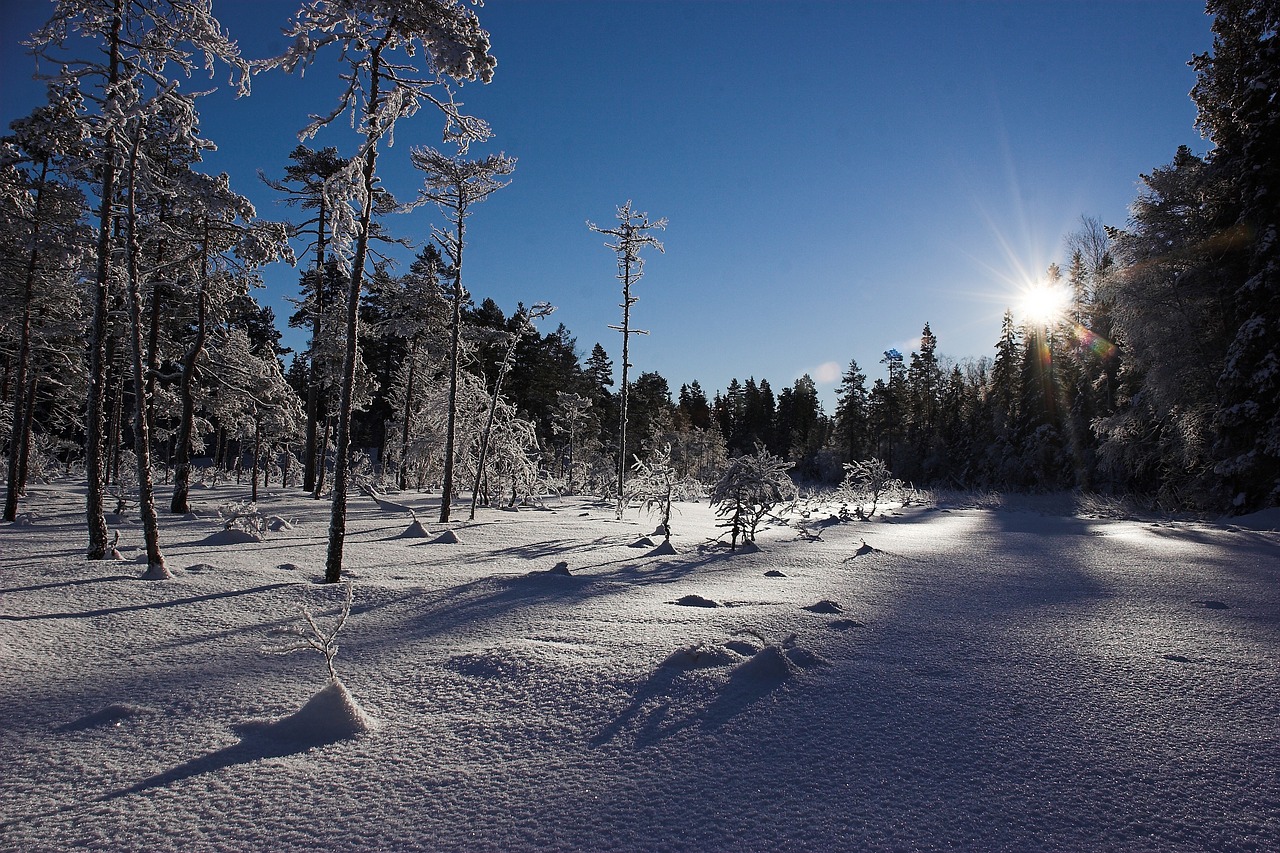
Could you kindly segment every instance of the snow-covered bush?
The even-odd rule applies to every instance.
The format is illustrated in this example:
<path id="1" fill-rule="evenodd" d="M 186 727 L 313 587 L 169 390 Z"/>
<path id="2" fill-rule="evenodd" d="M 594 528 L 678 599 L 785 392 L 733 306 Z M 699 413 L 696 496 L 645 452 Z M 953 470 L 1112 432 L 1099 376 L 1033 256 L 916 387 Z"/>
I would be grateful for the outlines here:
<path id="1" fill-rule="evenodd" d="M 669 443 L 651 451 L 645 459 L 637 457 L 632 467 L 634 477 L 627 484 L 627 500 L 638 502 L 643 510 L 657 516 L 665 539 L 669 540 L 671 535 L 670 524 L 673 494 L 677 481 L 677 475 L 671 464 L 671 447 Z"/>
<path id="2" fill-rule="evenodd" d="M 773 507 L 796 496 L 796 487 L 788 472 L 792 465 L 767 451 L 763 445 L 757 444 L 755 453 L 731 459 L 727 469 L 712 489 L 711 501 L 716 507 L 716 514 L 725 520 L 718 525 L 731 529 L 731 549 L 735 549 L 740 536 L 745 541 L 753 542 L 759 523 Z"/>
<path id="3" fill-rule="evenodd" d="M 225 504 L 219 509 L 219 515 L 224 521 L 224 529 L 228 531 L 238 531 L 252 535 L 260 539 L 266 536 L 269 525 L 269 519 L 259 511 L 257 505 L 252 502 L 239 501 Z"/>
<path id="4" fill-rule="evenodd" d="M 901 499 L 908 490 L 902 481 L 894 477 L 885 462 L 876 458 L 844 464 L 845 474 L 843 481 L 836 491 L 835 497 L 844 504 L 853 506 L 852 513 L 859 519 L 868 519 L 875 515 L 881 501 Z M 870 508 L 865 508 L 869 502 Z"/>

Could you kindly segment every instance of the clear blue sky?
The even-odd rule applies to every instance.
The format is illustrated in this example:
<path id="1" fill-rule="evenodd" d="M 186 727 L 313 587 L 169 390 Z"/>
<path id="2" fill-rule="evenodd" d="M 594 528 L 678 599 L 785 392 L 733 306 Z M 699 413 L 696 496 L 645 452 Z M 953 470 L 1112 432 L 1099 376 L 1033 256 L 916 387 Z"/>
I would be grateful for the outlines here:
<path id="1" fill-rule="evenodd" d="M 927 320 L 938 337 L 940 353 L 956 358 L 992 354 L 1002 311 L 1016 301 L 1017 286 L 1063 256 L 1062 240 L 1084 214 L 1123 226 L 1140 174 L 1169 161 L 1180 143 L 1207 150 L 1194 127 L 1189 57 L 1211 47 L 1210 20 L 1196 0 L 1088 2 L 507 2 L 492 0 L 478 11 L 499 62 L 493 84 L 465 86 L 460 99 L 496 130 L 492 147 L 520 158 L 512 184 L 478 208 L 472 217 L 465 278 L 476 297 L 493 296 L 508 314 L 518 301 L 549 300 L 560 309 L 542 328 L 565 322 L 585 355 L 598 340 L 618 362 L 618 292 L 613 258 L 584 220 L 606 223 L 624 200 L 669 222 L 665 254 L 650 256 L 632 322 L 653 334 L 636 340 L 631 357 L 638 371 L 657 370 L 673 388 L 698 378 L 710 395 L 733 378 L 767 378 L 777 391 L 806 371 L 816 378 L 830 413 L 837 373 L 853 356 L 872 377 L 883 375 L 879 354 L 890 346 L 909 353 Z M 300 79 L 279 73 L 257 77 L 247 101 L 221 91 L 205 99 L 203 130 L 221 149 L 207 158 L 210 171 L 226 171 L 266 218 L 290 215 L 256 179 L 257 168 L 279 177 L 308 113 L 328 112 L 339 86 L 334 66 L 320 63 Z M 0 117 L 5 125 L 35 105 L 42 91 L 18 42 L 47 16 L 51 2 L 0 0 Z M 249 58 L 282 51 L 281 29 L 295 5 L 287 0 L 214 0 L 215 12 Z M 412 198 L 420 180 L 407 162 L 410 145 L 439 144 L 440 121 L 427 109 L 402 124 L 378 165 L 386 186 L 401 199 Z M 263 300 L 287 317 L 298 274 L 273 267 Z M 431 211 L 389 219 L 393 233 L 425 240 Z M 308 143 L 351 151 L 348 136 L 333 130 Z"/>

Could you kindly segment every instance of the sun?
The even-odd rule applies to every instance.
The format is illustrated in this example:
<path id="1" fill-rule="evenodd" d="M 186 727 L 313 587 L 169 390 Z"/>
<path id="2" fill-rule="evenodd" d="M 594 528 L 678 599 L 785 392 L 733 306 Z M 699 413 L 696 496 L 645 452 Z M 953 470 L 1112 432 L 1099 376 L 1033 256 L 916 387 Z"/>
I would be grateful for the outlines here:
<path id="1" fill-rule="evenodd" d="M 1018 312 L 1025 322 L 1039 326 L 1049 326 L 1065 321 L 1070 302 L 1070 295 L 1064 286 L 1041 282 L 1029 286 L 1022 290 L 1018 305 Z"/>

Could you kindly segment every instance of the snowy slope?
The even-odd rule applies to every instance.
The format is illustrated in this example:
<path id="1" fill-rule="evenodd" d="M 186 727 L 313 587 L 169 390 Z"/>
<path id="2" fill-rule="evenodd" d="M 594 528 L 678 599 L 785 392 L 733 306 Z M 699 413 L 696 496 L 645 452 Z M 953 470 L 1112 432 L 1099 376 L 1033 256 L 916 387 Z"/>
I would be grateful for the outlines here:
<path id="1" fill-rule="evenodd" d="M 199 519 L 163 518 L 163 541 L 175 580 L 142 582 L 137 525 L 122 526 L 123 563 L 83 561 L 82 493 L 57 484 L 32 488 L 29 523 L 0 527 L 0 763 L 0 848 L 16 850 L 830 850 L 839 849 L 1154 850 L 1280 850 L 1280 535 L 1231 525 L 1097 518 L 1035 509 L 909 508 L 869 522 L 827 526 L 812 540 L 781 524 L 759 535 L 760 552 L 731 554 L 707 543 L 718 531 L 706 505 L 683 505 L 673 524 L 678 555 L 651 557 L 633 545 L 655 522 L 572 499 L 522 513 L 483 511 L 477 523 L 452 523 L 457 544 L 439 543 L 425 495 L 395 497 L 418 510 L 429 536 L 403 536 L 412 518 L 365 498 L 353 500 L 346 554 L 356 598 L 335 665 L 357 708 L 331 688 L 319 654 L 264 655 L 306 603 L 330 624 L 343 592 L 321 584 L 328 506 L 293 493 L 262 501 L 263 511 L 298 522 L 259 543 L 212 544 L 218 505 L 244 496 L 232 486 L 197 494 Z M 362 711 L 372 719 L 368 733 L 348 736 Z M 563 560 L 571 575 L 547 572 Z"/>

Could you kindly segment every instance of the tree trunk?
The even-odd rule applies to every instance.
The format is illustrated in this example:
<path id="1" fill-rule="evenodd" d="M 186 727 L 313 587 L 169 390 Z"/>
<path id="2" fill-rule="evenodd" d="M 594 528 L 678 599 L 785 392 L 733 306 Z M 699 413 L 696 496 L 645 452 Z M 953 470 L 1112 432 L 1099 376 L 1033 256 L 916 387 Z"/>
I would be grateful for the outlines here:
<path id="1" fill-rule="evenodd" d="M 622 520 L 625 501 L 625 478 L 627 454 L 626 447 L 628 408 L 629 335 L 629 312 L 632 301 L 630 296 L 631 272 L 630 261 L 625 265 L 623 294 L 622 357 L 620 395 L 619 458 L 618 467 L 618 487 L 616 516 L 617 520 Z"/>
<path id="2" fill-rule="evenodd" d="M 318 452 L 317 444 L 319 428 L 321 398 L 320 394 L 321 378 L 317 355 L 320 342 L 323 338 L 323 320 L 327 307 L 325 303 L 325 227 L 327 210 L 322 193 L 317 217 L 317 235 L 315 272 L 316 276 L 310 353 L 306 407 L 306 433 L 303 462 L 304 466 L 304 490 L 311 492 L 316 489 L 316 467 Z"/>
<path id="3" fill-rule="evenodd" d="M 140 248 L 138 243 L 136 193 L 137 159 L 142 133 L 140 128 L 134 138 L 130 155 L 127 243 L 127 286 L 126 290 L 133 360 L 133 381 L 135 401 L 135 452 L 137 460 L 139 512 L 143 527 L 148 564 L 145 579 L 168 579 L 172 577 L 166 566 L 159 544 L 158 520 L 154 500 L 150 460 L 150 436 L 145 376 L 146 354 L 144 350 L 138 258 Z"/>
<path id="4" fill-rule="evenodd" d="M 29 377 L 26 397 L 25 410 L 26 414 L 23 420 L 17 476 L 17 489 L 21 494 L 25 494 L 28 477 L 28 469 L 31 446 L 31 431 L 37 388 L 37 378 L 34 372 Z"/>
<path id="5" fill-rule="evenodd" d="M 30 363 L 31 341 L 31 317 L 35 275 L 38 262 L 38 243 L 44 197 L 43 189 L 48 173 L 48 158 L 41 165 L 41 176 L 35 197 L 32 240 L 22 292 L 22 318 L 19 333 L 19 347 L 15 378 L 12 384 L 14 406 L 8 459 L 7 490 L 3 519 L 11 522 L 16 519 L 19 496 L 24 491 L 25 477 L 22 471 L 21 458 L 26 450 L 30 431 L 30 404 L 24 405 L 27 395 L 27 375 Z"/>
<path id="6" fill-rule="evenodd" d="M 461 323 L 461 310 L 465 293 L 462 286 L 462 263 L 465 211 L 458 210 L 456 222 L 456 255 L 454 259 L 454 284 L 450 355 L 450 376 L 447 419 L 444 475 L 439 522 L 445 523 L 449 522 L 453 485 L 455 443 Z"/>
<path id="7" fill-rule="evenodd" d="M 400 490 L 403 491 L 407 488 L 406 470 L 414 386 L 416 382 L 417 356 L 420 335 L 415 334 L 411 342 L 409 355 L 410 360 L 402 422 L 401 448 L 397 482 Z"/>
<path id="8" fill-rule="evenodd" d="M 345 527 L 351 412 L 357 353 L 358 315 L 373 207 L 379 127 L 376 116 L 379 104 L 380 56 L 389 34 L 371 50 L 370 87 L 366 115 L 371 117 L 362 173 L 364 195 L 346 305 L 346 334 L 343 377 L 341 386 L 333 494 L 325 575 L 326 584 L 341 582 L 342 555 L 345 536 Z"/>
<path id="9" fill-rule="evenodd" d="M 259 467 L 261 463 L 261 433 L 259 417 L 255 407 L 253 415 L 254 419 L 253 464 L 251 492 L 251 502 L 256 504 L 258 500 L 258 481 Z"/>
<path id="10" fill-rule="evenodd" d="M 170 508 L 172 514 L 185 514 L 190 512 L 189 497 L 191 466 L 190 460 L 194 426 L 194 383 L 198 370 L 197 366 L 207 339 L 207 314 L 208 300 L 207 291 L 209 222 L 206 216 L 202 252 L 201 280 L 197 295 L 197 313 L 196 336 L 184 361 L 179 386 L 181 413 L 175 453 L 174 476 L 174 488 Z"/>
<path id="11" fill-rule="evenodd" d="M 104 509 L 103 444 L 105 425 L 103 414 L 106 378 L 105 346 L 108 315 L 107 299 L 110 275 L 112 205 L 115 193 L 115 166 L 116 142 L 114 130 L 108 121 L 104 143 L 101 176 L 101 205 L 99 213 L 96 274 L 93 287 L 93 308 L 89 332 L 88 379 L 86 425 L 86 512 L 88 532 L 87 559 L 102 560 L 110 557 Z M 117 98 L 115 92 L 119 79 L 123 0 L 115 0 L 108 43 L 109 61 L 104 114 L 115 110 Z"/>

